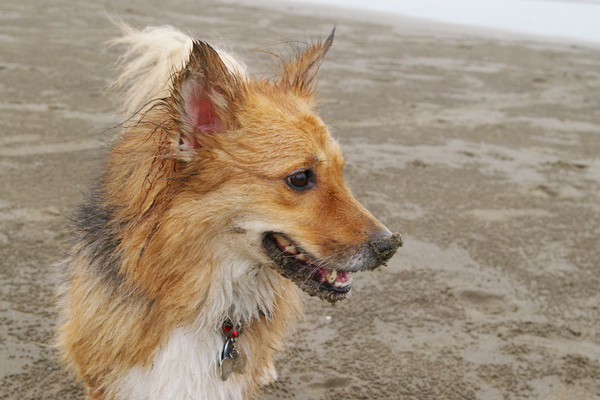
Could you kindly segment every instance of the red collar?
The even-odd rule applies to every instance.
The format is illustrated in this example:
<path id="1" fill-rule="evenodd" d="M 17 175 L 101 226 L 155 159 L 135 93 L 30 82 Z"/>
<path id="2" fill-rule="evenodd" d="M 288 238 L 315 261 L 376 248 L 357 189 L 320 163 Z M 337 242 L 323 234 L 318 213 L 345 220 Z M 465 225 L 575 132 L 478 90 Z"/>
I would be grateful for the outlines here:
<path id="1" fill-rule="evenodd" d="M 237 339 L 242 332 L 243 330 L 243 325 L 241 324 L 237 326 L 234 326 L 232 322 L 228 319 L 223 322 L 221 329 L 225 336 L 230 339 Z"/>

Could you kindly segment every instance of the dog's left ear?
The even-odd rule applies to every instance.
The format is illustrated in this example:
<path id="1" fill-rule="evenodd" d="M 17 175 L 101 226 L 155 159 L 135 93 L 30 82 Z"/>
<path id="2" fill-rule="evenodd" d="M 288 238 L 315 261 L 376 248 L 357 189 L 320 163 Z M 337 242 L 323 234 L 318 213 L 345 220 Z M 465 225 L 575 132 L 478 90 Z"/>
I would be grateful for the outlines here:
<path id="1" fill-rule="evenodd" d="M 283 87 L 297 92 L 300 94 L 312 95 L 316 88 L 316 80 L 319 69 L 328 51 L 332 44 L 335 32 L 335 27 L 326 40 L 317 43 L 311 46 L 295 58 L 284 63 L 278 77 L 279 83 Z"/>
<path id="2" fill-rule="evenodd" d="M 172 98 L 173 102 L 173 119 L 178 126 L 180 134 L 177 145 L 178 149 L 183 152 L 203 147 L 203 142 L 208 136 L 229 131 L 237 126 L 236 113 L 236 105 L 241 95 L 239 79 L 228 69 L 215 50 L 205 42 L 194 42 L 189 61 L 184 69 L 174 78 Z"/>

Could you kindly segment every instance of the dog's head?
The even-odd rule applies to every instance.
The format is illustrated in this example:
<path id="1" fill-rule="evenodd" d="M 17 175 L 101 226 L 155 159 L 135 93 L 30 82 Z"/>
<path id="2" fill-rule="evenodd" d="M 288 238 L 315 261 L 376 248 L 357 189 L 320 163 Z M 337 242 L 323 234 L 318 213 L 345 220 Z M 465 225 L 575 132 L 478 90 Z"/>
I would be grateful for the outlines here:
<path id="1" fill-rule="evenodd" d="M 344 160 L 339 144 L 331 136 L 327 127 L 316 114 L 315 86 L 318 69 L 333 40 L 333 32 L 330 37 L 307 48 L 290 61 L 284 61 L 276 77 L 252 80 L 226 66 L 215 50 L 205 43 L 195 42 L 188 65 L 174 77 L 172 95 L 167 101 L 175 129 L 169 129 L 170 149 L 167 156 L 175 161 L 174 173 L 169 179 L 178 183 L 178 191 L 187 193 L 186 198 L 198 198 L 198 206 L 215 214 L 202 216 L 202 222 L 211 219 L 221 226 L 213 230 L 216 240 L 225 245 L 229 251 L 244 257 L 254 264 L 267 265 L 294 282 L 306 292 L 332 302 L 343 299 L 351 289 L 350 273 L 373 269 L 388 262 L 402 243 L 399 234 L 393 234 L 355 200 L 344 182 L 342 171 Z"/>

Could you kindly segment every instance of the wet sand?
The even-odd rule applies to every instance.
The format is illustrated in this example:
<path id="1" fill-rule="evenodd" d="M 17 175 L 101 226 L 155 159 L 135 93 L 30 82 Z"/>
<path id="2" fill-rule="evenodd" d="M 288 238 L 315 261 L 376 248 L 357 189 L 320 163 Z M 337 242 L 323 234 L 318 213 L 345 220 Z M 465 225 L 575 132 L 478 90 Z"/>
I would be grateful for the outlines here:
<path id="1" fill-rule="evenodd" d="M 105 15 L 117 15 L 134 25 L 172 24 L 214 44 L 223 39 L 252 66 L 259 48 L 277 49 L 280 40 L 307 40 L 327 33 L 337 24 L 336 39 L 321 72 L 322 115 L 343 143 L 347 156 L 346 178 L 358 199 L 389 227 L 404 234 L 405 244 L 386 269 L 356 276 L 351 300 L 334 306 L 307 297 L 307 321 L 278 363 L 280 380 L 264 392 L 263 399 L 485 399 L 600 399 L 600 113 L 600 49 L 493 35 L 407 20 L 394 26 L 372 18 L 361 19 L 289 6 L 275 8 L 185 0 L 133 2 L 18 1 L 4 0 L 0 6 L 0 399 L 79 399 L 83 392 L 54 360 L 55 353 L 49 346 L 56 326 L 54 262 L 59 260 L 68 240 L 66 217 L 94 177 L 105 146 L 120 121 L 105 90 L 113 77 L 111 66 L 120 54 L 119 47 L 103 51 L 101 44 L 118 33 Z M 256 70 L 266 71 L 264 59 Z"/>

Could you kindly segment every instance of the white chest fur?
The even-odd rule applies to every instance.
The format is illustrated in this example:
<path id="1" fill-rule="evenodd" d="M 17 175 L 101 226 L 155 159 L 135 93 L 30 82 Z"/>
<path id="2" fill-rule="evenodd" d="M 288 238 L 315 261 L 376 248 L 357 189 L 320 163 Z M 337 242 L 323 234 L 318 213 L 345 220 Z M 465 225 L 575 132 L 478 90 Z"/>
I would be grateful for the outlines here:
<path id="1" fill-rule="evenodd" d="M 202 335 L 185 328 L 176 328 L 169 336 L 169 340 L 157 351 L 151 365 L 144 368 L 136 367 L 122 380 L 117 399 L 140 400 L 213 400 L 221 399 L 242 400 L 247 384 L 247 376 L 234 374 L 227 381 L 223 382 L 218 375 L 218 357 L 224 341 L 220 332 Z"/>
<path id="2" fill-rule="evenodd" d="M 259 317 L 259 311 L 270 313 L 273 308 L 275 279 L 278 277 L 277 273 L 268 268 L 251 271 L 248 264 L 236 260 L 224 265 L 223 270 L 225 279 L 220 280 L 220 289 L 202 311 L 193 325 L 176 328 L 169 332 L 167 341 L 158 349 L 149 365 L 133 367 L 118 385 L 116 400 L 242 400 L 251 379 L 249 374 L 233 374 L 224 382 L 219 378 L 218 361 L 225 339 L 223 333 L 214 328 L 226 317 L 236 321 L 250 321 Z M 243 352 L 242 343 L 237 347 Z M 274 374 L 272 370 L 265 374 Z M 253 363 L 249 358 L 248 363 Z"/>

